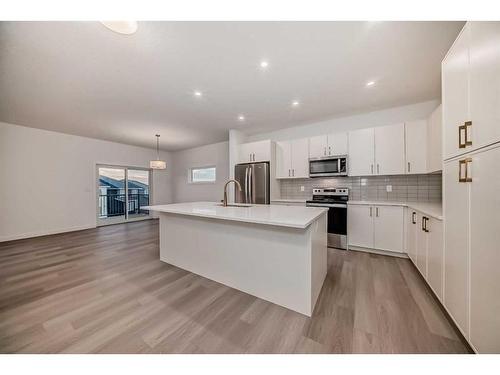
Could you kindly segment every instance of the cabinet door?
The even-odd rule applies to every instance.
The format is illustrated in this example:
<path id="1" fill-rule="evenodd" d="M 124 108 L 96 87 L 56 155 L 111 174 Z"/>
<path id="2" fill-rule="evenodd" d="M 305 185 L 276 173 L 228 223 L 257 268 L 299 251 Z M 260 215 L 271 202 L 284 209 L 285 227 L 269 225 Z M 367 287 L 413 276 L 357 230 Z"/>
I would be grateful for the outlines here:
<path id="1" fill-rule="evenodd" d="M 434 218 L 430 218 L 427 222 L 427 281 L 437 296 L 442 302 L 443 290 L 443 263 L 444 259 L 443 236 L 443 222 Z"/>
<path id="2" fill-rule="evenodd" d="M 250 148 L 251 153 L 252 151 L 253 157 L 253 162 L 259 162 L 270 161 L 271 157 L 271 142 L 268 140 L 263 140 L 265 141 L 261 141 L 250 143 L 249 142 Z"/>
<path id="3" fill-rule="evenodd" d="M 500 212 L 500 175 L 498 171 L 500 163 L 500 148 L 495 148 L 472 155 L 472 170 L 470 219 L 471 231 L 471 265 L 470 310 L 471 315 L 470 340 L 479 353 L 500 353 L 500 347 L 500 230 L 499 218 Z"/>
<path id="4" fill-rule="evenodd" d="M 416 265 L 419 270 L 425 279 L 427 276 L 427 256 L 428 258 L 427 252 L 428 250 L 427 237 L 426 233 L 423 228 L 425 224 L 424 221 L 425 216 L 421 213 L 417 212 L 417 261 Z"/>
<path id="5" fill-rule="evenodd" d="M 405 123 L 405 134 L 406 156 L 406 174 L 420 174 L 427 173 L 427 120 L 419 120 Z"/>
<path id="6" fill-rule="evenodd" d="M 348 241 L 349 245 L 370 248 L 374 248 L 374 225 L 373 221 L 374 211 L 375 211 L 373 207 L 366 205 L 349 205 L 347 218 L 348 220 Z"/>
<path id="7" fill-rule="evenodd" d="M 427 122 L 427 171 L 428 173 L 442 170 L 442 163 L 443 159 L 442 150 L 442 105 L 441 105 L 433 111 Z"/>
<path id="8" fill-rule="evenodd" d="M 470 36 L 469 52 L 470 54 L 470 120 L 472 120 L 472 125 L 468 131 L 468 136 L 473 145 L 470 147 L 474 149 L 500 141 L 500 26 L 500 22 L 469 22 Z"/>
<path id="9" fill-rule="evenodd" d="M 328 156 L 328 147 L 327 136 L 325 135 L 320 135 L 322 136 L 317 136 L 309 138 L 309 157 L 312 158 L 317 158 L 324 157 Z"/>
<path id="10" fill-rule="evenodd" d="M 292 170 L 291 163 L 291 143 L 288 141 L 280 141 L 276 143 L 276 151 L 275 155 L 276 159 L 276 178 L 287 178 L 291 177 L 291 168 Z"/>
<path id="11" fill-rule="evenodd" d="M 468 306 L 469 296 L 468 292 L 469 280 L 468 274 L 469 272 L 469 248 L 468 244 L 469 240 L 469 183 L 458 182 L 459 170 L 459 163 L 458 159 L 453 159 L 444 163 L 443 177 L 445 226 L 444 230 L 445 246 L 445 263 L 444 272 L 445 274 L 444 303 L 449 312 L 452 316 L 467 338 L 469 337 L 468 316 Z"/>
<path id="12" fill-rule="evenodd" d="M 246 163 L 251 162 L 253 157 L 252 156 L 251 144 L 246 143 L 244 144 L 240 144 L 238 150 L 238 163 Z"/>
<path id="13" fill-rule="evenodd" d="M 468 151 L 459 147 L 459 126 L 463 126 L 469 119 L 469 102 L 468 98 L 469 70 L 469 24 L 467 23 L 448 53 L 442 65 L 442 87 L 443 109 L 443 124 L 444 146 L 443 154 L 445 160 Z"/>
<path id="14" fill-rule="evenodd" d="M 375 170 L 374 161 L 374 128 L 368 128 L 354 131 L 348 133 L 349 150 L 348 155 L 348 172 L 349 176 L 362 176 L 373 175 Z"/>
<path id="15" fill-rule="evenodd" d="M 328 134 L 328 152 L 330 156 L 343 155 L 348 155 L 348 141 L 347 132 L 340 133 Z"/>
<path id="16" fill-rule="evenodd" d="M 404 233 L 403 229 L 404 221 L 404 208 L 397 206 L 374 206 L 374 248 L 376 249 L 397 252 L 404 252 L 403 239 Z"/>
<path id="17" fill-rule="evenodd" d="M 415 210 L 409 209 L 407 211 L 407 246 L 408 256 L 416 266 L 417 260 L 417 231 L 418 227 L 417 223 L 417 213 Z"/>
<path id="18" fill-rule="evenodd" d="M 404 134 L 404 124 L 393 125 L 380 127 L 375 128 L 375 162 L 376 164 L 375 173 L 379 175 L 390 175 L 405 174 L 405 161 L 404 155 L 405 151 Z"/>
<path id="19" fill-rule="evenodd" d="M 305 178 L 309 177 L 309 143 L 307 138 L 291 141 L 291 161 L 292 177 L 297 178 Z"/>

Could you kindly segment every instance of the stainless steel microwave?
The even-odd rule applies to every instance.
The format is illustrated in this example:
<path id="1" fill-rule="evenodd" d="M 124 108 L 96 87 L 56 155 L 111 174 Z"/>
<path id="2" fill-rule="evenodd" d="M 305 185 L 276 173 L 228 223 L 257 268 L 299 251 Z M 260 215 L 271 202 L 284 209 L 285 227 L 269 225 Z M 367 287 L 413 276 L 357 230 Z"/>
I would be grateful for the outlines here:
<path id="1" fill-rule="evenodd" d="M 347 176 L 348 174 L 347 155 L 341 155 L 332 157 L 309 159 L 309 177 L 322 177 L 343 176 Z"/>

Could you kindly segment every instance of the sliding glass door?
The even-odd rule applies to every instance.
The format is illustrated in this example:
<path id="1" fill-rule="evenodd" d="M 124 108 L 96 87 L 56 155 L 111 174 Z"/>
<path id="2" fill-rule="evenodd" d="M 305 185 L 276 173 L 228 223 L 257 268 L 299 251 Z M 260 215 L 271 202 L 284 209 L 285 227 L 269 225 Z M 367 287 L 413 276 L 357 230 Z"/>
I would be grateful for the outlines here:
<path id="1" fill-rule="evenodd" d="M 97 165 L 97 215 L 98 225 L 112 224 L 146 218 L 149 216 L 149 211 L 143 209 L 143 207 L 149 205 L 151 189 L 150 190 L 151 172 L 149 169 L 144 169 L 133 167 L 109 166 Z"/>

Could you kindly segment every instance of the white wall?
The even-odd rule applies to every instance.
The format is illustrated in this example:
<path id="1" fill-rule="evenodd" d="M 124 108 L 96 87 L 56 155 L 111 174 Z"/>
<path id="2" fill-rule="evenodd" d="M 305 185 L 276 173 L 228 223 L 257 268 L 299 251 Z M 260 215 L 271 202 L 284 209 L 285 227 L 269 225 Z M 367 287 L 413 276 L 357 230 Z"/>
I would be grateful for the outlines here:
<path id="1" fill-rule="evenodd" d="M 228 142 L 222 142 L 180 151 L 172 153 L 173 181 L 174 202 L 204 201 L 220 201 L 223 197 L 223 188 L 229 177 L 229 146 Z M 208 183 L 194 184 L 189 182 L 189 169 L 193 167 L 204 167 L 207 166 L 216 166 L 216 183 Z"/>
<path id="2" fill-rule="evenodd" d="M 393 124 L 414 120 L 427 118 L 433 110 L 439 106 L 440 102 L 437 100 L 430 101 L 376 111 L 364 113 L 346 117 L 341 117 L 319 122 L 253 135 L 248 135 L 245 142 L 249 142 L 267 139 L 275 140 L 285 140 L 302 138 L 332 133 Z"/>
<path id="3" fill-rule="evenodd" d="M 87 228 L 96 227 L 96 164 L 104 164 L 149 167 L 149 160 L 156 157 L 155 150 L 42 130 L 13 125 L 0 122 L 0 241 Z M 170 179 L 172 163 L 170 153 L 162 152 L 161 157 L 168 162 L 166 171 L 153 171 L 153 204 L 170 203 L 173 198 Z"/>

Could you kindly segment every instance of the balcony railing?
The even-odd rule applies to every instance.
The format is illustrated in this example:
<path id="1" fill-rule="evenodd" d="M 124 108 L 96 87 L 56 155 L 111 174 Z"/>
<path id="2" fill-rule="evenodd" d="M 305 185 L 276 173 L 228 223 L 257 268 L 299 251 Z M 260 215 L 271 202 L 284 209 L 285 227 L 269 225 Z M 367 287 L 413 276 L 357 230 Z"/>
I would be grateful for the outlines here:
<path id="1" fill-rule="evenodd" d="M 125 210 L 126 194 L 108 194 L 99 196 L 99 217 L 104 218 L 125 215 Z M 128 215 L 146 215 L 150 212 L 141 208 L 148 205 L 149 205 L 149 194 L 137 193 L 139 194 L 128 194 Z"/>

